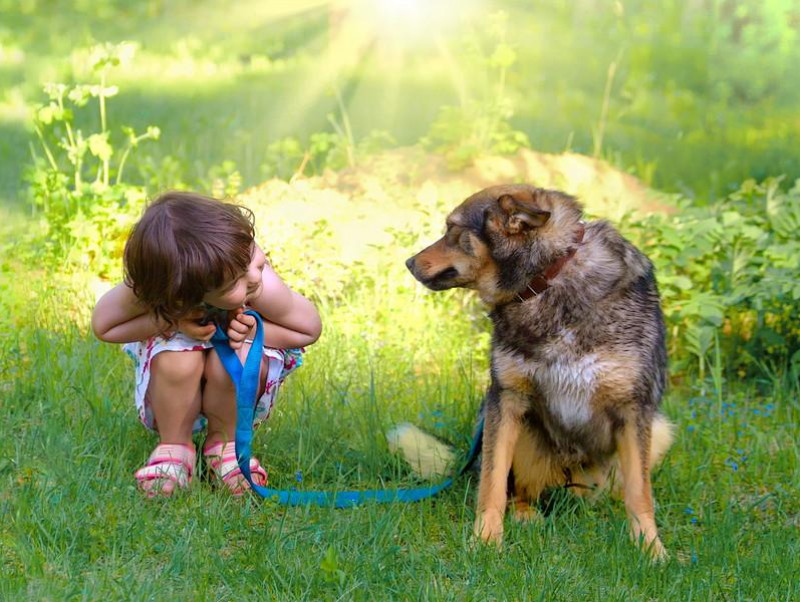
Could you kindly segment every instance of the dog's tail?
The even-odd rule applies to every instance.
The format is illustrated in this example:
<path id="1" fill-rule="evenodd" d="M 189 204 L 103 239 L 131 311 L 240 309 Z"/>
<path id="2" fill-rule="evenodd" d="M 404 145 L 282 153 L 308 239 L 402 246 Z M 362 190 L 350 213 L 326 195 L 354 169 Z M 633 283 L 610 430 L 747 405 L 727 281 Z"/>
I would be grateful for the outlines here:
<path id="1" fill-rule="evenodd" d="M 410 423 L 403 423 L 390 430 L 386 435 L 389 448 L 394 453 L 400 452 L 415 474 L 423 478 L 441 477 L 451 473 L 455 465 L 457 458 L 455 450 L 445 443 Z"/>
<path id="2" fill-rule="evenodd" d="M 651 435 L 651 446 L 650 455 L 651 469 L 659 464 L 672 444 L 674 436 L 674 426 L 666 417 L 661 414 L 657 414 L 653 419 Z"/>

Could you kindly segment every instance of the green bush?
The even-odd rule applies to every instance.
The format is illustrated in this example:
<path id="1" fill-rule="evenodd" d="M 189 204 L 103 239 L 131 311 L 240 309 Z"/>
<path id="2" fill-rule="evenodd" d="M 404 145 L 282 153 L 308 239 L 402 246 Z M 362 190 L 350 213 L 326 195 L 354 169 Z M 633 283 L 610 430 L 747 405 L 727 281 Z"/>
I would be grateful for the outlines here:
<path id="1" fill-rule="evenodd" d="M 638 223 L 630 220 L 623 226 L 626 232 L 648 255 L 656 266 L 670 336 L 671 356 L 679 372 L 696 361 L 702 374 L 715 340 L 719 338 L 728 366 L 743 375 L 751 369 L 800 357 L 800 324 L 796 317 L 800 309 L 800 241 L 797 236 L 800 226 L 800 180 L 788 191 L 780 190 L 780 178 L 770 178 L 761 183 L 750 180 L 715 206 L 697 207 L 683 201 L 674 215 L 653 215 Z"/>

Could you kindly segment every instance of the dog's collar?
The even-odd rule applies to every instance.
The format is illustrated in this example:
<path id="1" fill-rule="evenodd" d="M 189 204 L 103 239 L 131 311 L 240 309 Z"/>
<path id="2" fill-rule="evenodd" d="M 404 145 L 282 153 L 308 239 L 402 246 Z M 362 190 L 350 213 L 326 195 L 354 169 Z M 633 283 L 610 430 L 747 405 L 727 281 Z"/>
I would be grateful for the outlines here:
<path id="1" fill-rule="evenodd" d="M 550 287 L 550 281 L 557 276 L 569 260 L 573 258 L 577 251 L 578 247 L 582 244 L 585 232 L 585 226 L 584 222 L 580 222 L 573 241 L 576 244 L 567 253 L 556 260 L 542 272 L 536 276 L 527 284 L 525 289 L 517 293 L 515 297 L 511 302 L 522 302 L 540 294 Z"/>

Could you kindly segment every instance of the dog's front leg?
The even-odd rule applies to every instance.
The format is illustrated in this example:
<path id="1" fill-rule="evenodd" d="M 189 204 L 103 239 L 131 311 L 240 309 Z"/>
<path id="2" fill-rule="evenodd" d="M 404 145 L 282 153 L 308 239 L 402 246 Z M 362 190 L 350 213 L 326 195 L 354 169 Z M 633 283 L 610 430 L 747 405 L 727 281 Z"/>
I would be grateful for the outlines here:
<path id="1" fill-rule="evenodd" d="M 508 498 L 508 478 L 518 437 L 520 432 L 523 402 L 516 394 L 510 391 L 502 391 L 495 395 L 491 390 L 487 399 L 482 454 L 482 459 L 475 527 L 475 535 L 486 542 L 502 543 L 503 521 Z"/>

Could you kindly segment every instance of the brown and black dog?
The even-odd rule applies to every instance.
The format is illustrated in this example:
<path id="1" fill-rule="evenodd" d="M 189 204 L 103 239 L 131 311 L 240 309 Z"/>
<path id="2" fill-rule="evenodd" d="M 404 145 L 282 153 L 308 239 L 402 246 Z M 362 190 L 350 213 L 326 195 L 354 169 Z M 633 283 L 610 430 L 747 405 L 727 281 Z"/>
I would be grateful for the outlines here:
<path id="1" fill-rule="evenodd" d="M 623 495 L 633 535 L 656 559 L 666 556 L 655 523 L 650 471 L 671 444 L 671 426 L 658 410 L 666 382 L 665 328 L 652 263 L 606 221 L 583 223 L 581 205 L 569 195 L 526 185 L 507 185 L 488 188 L 469 197 L 446 218 L 446 235 L 407 261 L 408 268 L 419 281 L 434 291 L 458 287 L 474 289 L 489 307 L 494 329 L 491 354 L 491 383 L 483 405 L 485 421 L 475 532 L 482 540 L 501 542 L 509 484 L 513 482 L 514 512 L 520 520 L 536 517 L 533 503 L 547 487 L 571 485 L 576 492 L 613 486 Z"/>

